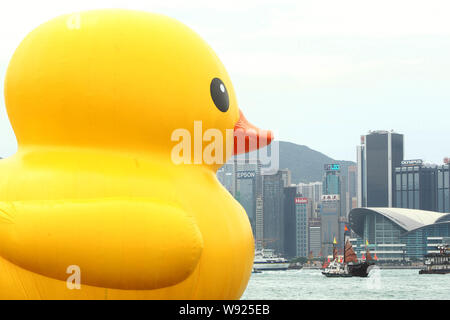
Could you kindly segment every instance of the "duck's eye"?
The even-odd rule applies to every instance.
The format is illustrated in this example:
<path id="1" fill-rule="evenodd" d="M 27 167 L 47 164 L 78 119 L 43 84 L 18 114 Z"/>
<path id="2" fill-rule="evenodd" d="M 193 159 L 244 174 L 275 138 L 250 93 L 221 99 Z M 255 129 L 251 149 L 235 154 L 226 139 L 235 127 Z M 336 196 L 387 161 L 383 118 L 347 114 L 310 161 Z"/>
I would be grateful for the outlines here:
<path id="1" fill-rule="evenodd" d="M 227 90 L 223 82 L 218 78 L 214 78 L 211 82 L 210 89 L 211 96 L 213 101 L 216 106 L 220 111 L 225 112 L 229 109 L 229 98 Z"/>

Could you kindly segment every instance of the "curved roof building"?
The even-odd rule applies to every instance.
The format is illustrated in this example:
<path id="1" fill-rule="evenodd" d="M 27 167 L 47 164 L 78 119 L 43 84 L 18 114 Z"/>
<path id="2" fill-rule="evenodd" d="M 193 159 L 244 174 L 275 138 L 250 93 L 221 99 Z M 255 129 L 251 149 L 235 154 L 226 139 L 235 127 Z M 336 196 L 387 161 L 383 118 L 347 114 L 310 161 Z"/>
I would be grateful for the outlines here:
<path id="1" fill-rule="evenodd" d="M 349 221 L 351 229 L 361 238 L 365 241 L 366 240 L 375 247 L 375 251 L 380 259 L 393 260 L 401 260 L 407 258 L 421 258 L 426 254 L 434 251 L 437 244 L 450 241 L 450 214 L 439 213 L 437 212 L 411 209 L 397 208 L 355 208 L 349 212 Z"/>

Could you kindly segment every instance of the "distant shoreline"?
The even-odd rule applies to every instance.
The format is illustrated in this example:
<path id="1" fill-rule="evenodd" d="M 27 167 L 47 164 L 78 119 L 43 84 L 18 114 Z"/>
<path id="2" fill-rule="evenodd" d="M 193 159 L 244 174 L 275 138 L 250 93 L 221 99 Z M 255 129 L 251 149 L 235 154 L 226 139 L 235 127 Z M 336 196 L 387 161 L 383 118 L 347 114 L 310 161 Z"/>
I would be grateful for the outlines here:
<path id="1" fill-rule="evenodd" d="M 375 265 L 380 269 L 419 269 L 417 270 L 424 268 L 421 266 L 404 266 L 386 265 Z M 302 269 L 318 270 L 322 268 L 319 267 L 310 267 L 304 266 Z"/>

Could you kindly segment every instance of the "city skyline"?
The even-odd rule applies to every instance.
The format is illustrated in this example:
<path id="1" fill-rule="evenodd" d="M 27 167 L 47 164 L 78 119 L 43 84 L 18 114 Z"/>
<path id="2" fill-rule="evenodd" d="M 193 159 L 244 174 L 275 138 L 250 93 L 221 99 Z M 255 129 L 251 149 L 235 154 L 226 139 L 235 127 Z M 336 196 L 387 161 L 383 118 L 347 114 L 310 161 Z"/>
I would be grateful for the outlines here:
<path id="1" fill-rule="evenodd" d="M 269 1 L 228 2 L 215 4 L 205 1 L 188 2 L 174 1 L 167 3 L 155 1 L 146 4 L 130 1 L 101 1 L 94 3 L 83 1 L 63 3 L 46 1 L 24 5 L 19 2 L 1 5 L 0 20 L 2 41 L 0 45 L 0 80 L 2 88 L 8 62 L 15 49 L 24 36 L 40 23 L 60 14 L 102 7 L 117 7 L 158 12 L 178 19 L 190 27 L 206 40 L 216 52 L 229 72 L 237 95 L 239 105 L 245 108 L 248 117 L 263 128 L 273 129 L 279 140 L 305 145 L 340 160 L 356 160 L 355 146 L 361 136 L 372 130 L 394 130 L 405 135 L 405 159 L 419 158 L 439 164 L 449 153 L 445 148 L 450 142 L 448 125 L 450 93 L 446 89 L 450 84 L 446 75 L 450 70 L 450 64 L 447 58 L 450 52 L 450 24 L 445 13 L 450 7 L 446 1 L 431 1 L 423 4 L 417 1 L 380 2 L 370 5 L 353 1 L 316 3 L 280 1 L 275 5 Z M 16 150 L 16 142 L 5 111 L 3 93 L 1 89 L 0 105 L 0 157 L 11 156 Z"/>
<path id="2" fill-rule="evenodd" d="M 334 249 L 342 250 L 345 237 L 345 232 L 349 225 L 353 233 L 350 241 L 359 255 L 364 254 L 367 243 L 371 243 L 375 253 L 382 260 L 402 261 L 419 258 L 427 253 L 428 243 L 433 246 L 450 240 L 447 225 L 434 225 L 448 220 L 450 210 L 449 175 L 449 164 L 430 165 L 418 159 L 413 160 L 404 158 L 403 134 L 384 131 L 375 131 L 362 136 L 358 147 L 358 162 L 354 165 L 342 166 L 337 163 L 324 163 L 322 169 L 322 182 L 292 183 L 290 167 L 260 176 L 258 172 L 256 162 L 231 161 L 219 171 L 218 178 L 247 212 L 255 234 L 255 209 L 256 197 L 255 188 L 259 185 L 263 190 L 260 222 L 265 230 L 255 238 L 257 243 L 266 243 L 265 248 L 287 257 L 330 256 Z M 394 221 L 405 219 L 418 220 L 407 232 L 426 227 L 425 236 L 416 241 L 411 240 L 419 233 L 413 233 L 412 239 L 399 227 L 379 215 L 385 214 Z M 363 230 L 360 226 L 357 233 L 353 228 L 365 219 L 366 209 L 371 211 L 377 220 L 368 219 Z M 382 220 L 387 230 L 377 225 Z M 378 230 L 379 236 L 374 237 L 374 229 Z M 249 187 L 242 187 L 244 180 Z M 258 176 L 262 179 L 258 182 L 254 179 Z M 238 189 L 239 181 L 243 181 Z"/>

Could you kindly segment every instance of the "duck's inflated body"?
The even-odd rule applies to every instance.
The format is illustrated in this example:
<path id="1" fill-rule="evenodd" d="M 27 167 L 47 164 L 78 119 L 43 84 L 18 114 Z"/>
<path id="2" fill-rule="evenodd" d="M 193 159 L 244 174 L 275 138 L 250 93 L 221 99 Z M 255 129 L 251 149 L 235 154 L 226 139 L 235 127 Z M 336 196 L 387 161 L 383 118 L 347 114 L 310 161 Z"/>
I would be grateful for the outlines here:
<path id="1" fill-rule="evenodd" d="M 0 166 L 1 181 L 0 228 L 1 258 L 0 277 L 0 297 L 25 299 L 94 298 L 221 299 L 238 298 L 245 289 L 251 269 L 253 241 L 249 224 L 244 211 L 218 182 L 213 173 L 199 168 L 192 170 L 176 166 L 164 168 L 147 161 L 121 155 L 86 153 L 77 153 L 76 157 L 65 151 L 45 151 L 20 152 Z M 68 290 L 66 282 L 70 275 L 66 272 L 69 265 L 78 265 L 81 271 L 81 289 Z"/>
<path id="2" fill-rule="evenodd" d="M 115 10 L 103 10 L 59 17 L 39 27 L 27 36 L 16 51 L 8 68 L 5 84 L 5 95 L 7 110 L 18 140 L 19 150 L 14 156 L 0 161 L 0 299 L 237 299 L 244 293 L 251 272 L 253 257 L 253 238 L 249 222 L 244 210 L 220 184 L 214 174 L 221 163 L 195 163 L 193 152 L 184 164 L 173 160 L 173 132 L 183 127 L 195 137 L 194 122 L 201 121 L 203 130 L 216 129 L 226 137 L 226 129 L 234 129 L 240 117 L 231 83 L 221 63 L 209 47 L 187 27 L 169 18 L 142 12 Z M 72 287 L 70 280 L 75 266 L 81 287 Z M 219 84 L 220 92 L 214 92 L 215 82 Z"/>

